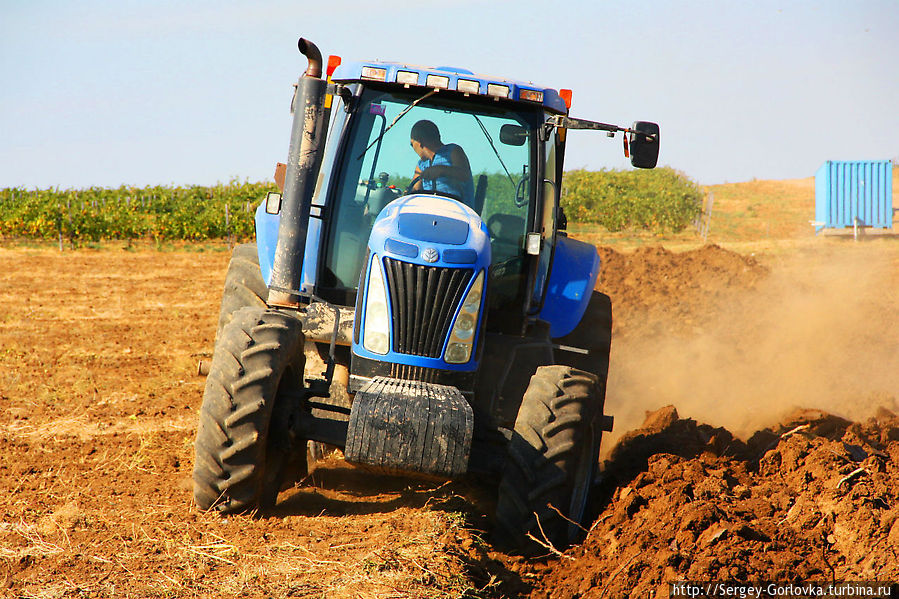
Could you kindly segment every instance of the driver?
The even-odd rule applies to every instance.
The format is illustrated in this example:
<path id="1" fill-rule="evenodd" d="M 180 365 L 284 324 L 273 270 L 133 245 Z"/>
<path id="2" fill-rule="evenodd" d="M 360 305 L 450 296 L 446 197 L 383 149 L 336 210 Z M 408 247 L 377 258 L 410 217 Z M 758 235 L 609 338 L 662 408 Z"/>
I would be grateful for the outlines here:
<path id="1" fill-rule="evenodd" d="M 412 190 L 435 191 L 448 194 L 471 207 L 474 205 L 474 189 L 469 160 L 459 144 L 442 144 L 438 127 L 431 120 L 420 120 L 413 125 L 410 135 L 410 145 L 420 158 L 414 171 Z"/>

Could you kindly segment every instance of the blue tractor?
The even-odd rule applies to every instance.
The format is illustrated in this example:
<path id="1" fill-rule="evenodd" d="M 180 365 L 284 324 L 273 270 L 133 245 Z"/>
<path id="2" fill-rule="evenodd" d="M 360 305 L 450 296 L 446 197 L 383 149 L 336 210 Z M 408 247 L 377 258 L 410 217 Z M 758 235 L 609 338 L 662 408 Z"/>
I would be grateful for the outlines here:
<path id="1" fill-rule="evenodd" d="M 287 163 L 275 172 L 282 193 L 271 193 L 256 211 L 256 243 L 236 247 L 227 273 L 213 358 L 208 373 L 195 445 L 194 496 L 199 507 L 231 514 L 273 507 L 280 491 L 307 473 L 307 450 L 327 445 L 342 448 L 346 461 L 384 471 L 450 478 L 479 473 L 499 483 L 494 527 L 497 539 L 519 545 L 531 534 L 558 547 L 577 540 L 595 478 L 602 432 L 611 429 L 612 419 L 603 413 L 611 333 L 611 309 L 608 297 L 593 290 L 601 264 L 595 247 L 567 237 L 560 199 L 566 134 L 571 128 L 623 133 L 634 166 L 652 169 L 658 158 L 659 128 L 641 121 L 628 128 L 568 117 L 571 93 L 448 67 L 433 68 L 377 61 L 345 64 L 330 56 L 326 68 L 314 43 L 299 39 L 309 67 L 298 82 L 291 107 L 294 117 Z"/>

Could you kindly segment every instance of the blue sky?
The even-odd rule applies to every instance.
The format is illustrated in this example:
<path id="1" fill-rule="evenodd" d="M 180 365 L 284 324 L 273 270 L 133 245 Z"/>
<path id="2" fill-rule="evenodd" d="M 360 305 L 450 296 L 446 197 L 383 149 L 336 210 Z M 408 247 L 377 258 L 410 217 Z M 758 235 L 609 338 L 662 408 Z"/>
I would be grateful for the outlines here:
<path id="1" fill-rule="evenodd" d="M 638 120 L 656 120 L 663 130 L 660 163 L 681 170 L 700 183 L 808 177 L 827 159 L 899 159 L 899 0 L 637 2 L 601 0 L 582 2 L 423 0 L 417 2 L 340 0 L 317 3 L 290 1 L 123 0 L 109 1 L 0 0 L 0 186 L 75 188 L 127 184 L 210 184 L 231 179 L 270 180 L 275 162 L 285 159 L 289 139 L 291 87 L 306 65 L 295 44 L 299 35 L 315 41 L 325 54 L 339 54 L 346 60 L 379 59 L 459 67 L 574 91 L 572 115 L 621 125 Z M 567 168 L 627 168 L 619 142 L 594 132 L 573 132 L 569 139 Z"/>

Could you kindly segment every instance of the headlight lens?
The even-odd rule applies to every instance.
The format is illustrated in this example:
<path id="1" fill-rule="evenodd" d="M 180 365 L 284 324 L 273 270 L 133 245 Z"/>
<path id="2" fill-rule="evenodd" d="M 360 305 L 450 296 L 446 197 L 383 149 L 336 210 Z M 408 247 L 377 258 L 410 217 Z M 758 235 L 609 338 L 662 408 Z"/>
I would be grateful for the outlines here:
<path id="1" fill-rule="evenodd" d="M 449 363 L 467 363 L 471 358 L 474 340 L 483 293 L 484 272 L 481 271 L 464 299 L 462 305 L 453 325 L 444 358 Z"/>
<path id="2" fill-rule="evenodd" d="M 470 357 L 471 349 L 470 345 L 459 343 L 450 343 L 447 348 L 446 355 L 446 361 L 450 363 L 462 363 L 467 362 Z"/>
<path id="3" fill-rule="evenodd" d="M 458 336 L 463 338 L 467 338 L 474 332 L 475 320 L 473 316 L 466 312 L 462 312 L 457 319 L 455 330 Z"/>
<path id="4" fill-rule="evenodd" d="M 378 256 L 373 256 L 369 277 L 365 308 L 365 316 L 363 328 L 363 346 L 371 352 L 384 355 L 389 352 L 389 324 L 387 300 L 380 260 Z"/>

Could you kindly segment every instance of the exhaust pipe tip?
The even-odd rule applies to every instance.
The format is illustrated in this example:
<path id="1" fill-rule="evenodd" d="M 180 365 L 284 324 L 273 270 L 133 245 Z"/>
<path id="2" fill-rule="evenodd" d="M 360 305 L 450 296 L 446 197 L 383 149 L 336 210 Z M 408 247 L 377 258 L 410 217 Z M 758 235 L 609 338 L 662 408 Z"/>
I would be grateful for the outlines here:
<path id="1" fill-rule="evenodd" d="M 317 78 L 321 78 L 322 72 L 322 56 L 320 51 L 314 43 L 302 37 L 298 41 L 298 50 L 307 58 L 308 62 L 307 70 L 305 71 L 304 76 Z"/>

